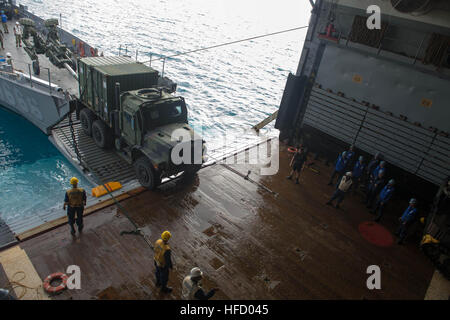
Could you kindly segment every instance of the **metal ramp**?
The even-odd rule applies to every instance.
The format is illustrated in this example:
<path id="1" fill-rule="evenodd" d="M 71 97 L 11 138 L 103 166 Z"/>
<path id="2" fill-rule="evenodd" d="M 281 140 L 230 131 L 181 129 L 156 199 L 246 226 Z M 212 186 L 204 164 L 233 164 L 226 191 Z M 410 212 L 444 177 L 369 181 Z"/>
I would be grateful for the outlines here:
<path id="1" fill-rule="evenodd" d="M 0 218 L 0 250 L 18 243 L 17 239 L 16 239 L 14 234 L 11 230 L 9 226 Z"/>
<path id="2" fill-rule="evenodd" d="M 102 182 L 117 181 L 123 185 L 136 179 L 133 167 L 129 164 L 112 150 L 104 150 L 98 147 L 92 138 L 84 134 L 79 121 L 74 121 L 73 126 L 75 135 L 75 139 L 82 159 L 88 166 L 88 171 L 82 168 L 78 162 L 74 147 L 72 140 L 72 136 L 68 120 L 66 118 L 53 128 L 50 139 L 72 164 L 83 171 L 84 175 L 95 184 L 101 184 Z M 76 116 L 72 115 L 73 119 Z"/>

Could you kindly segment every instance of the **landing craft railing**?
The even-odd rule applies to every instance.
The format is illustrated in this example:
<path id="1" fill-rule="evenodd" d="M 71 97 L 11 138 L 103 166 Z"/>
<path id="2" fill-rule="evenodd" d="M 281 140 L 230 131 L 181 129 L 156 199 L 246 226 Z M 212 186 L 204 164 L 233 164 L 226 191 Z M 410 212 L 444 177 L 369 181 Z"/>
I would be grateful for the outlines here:
<path id="1" fill-rule="evenodd" d="M 33 83 L 39 85 L 48 87 L 49 93 L 52 93 L 54 88 L 57 90 L 58 86 L 54 84 L 51 83 L 51 72 L 50 68 L 44 67 L 42 67 L 42 69 L 46 69 L 48 74 L 47 76 L 48 80 L 47 81 L 37 77 L 33 77 L 32 72 L 32 65 L 29 63 L 19 60 L 13 60 L 13 62 L 17 62 L 21 64 L 23 68 L 25 66 L 26 66 L 28 70 L 28 74 L 27 75 L 24 71 L 17 68 L 12 68 L 13 72 L 8 72 L 0 70 L 0 74 L 4 74 L 17 77 L 23 76 L 22 77 L 27 79 L 30 83 L 30 87 L 34 87 Z"/>

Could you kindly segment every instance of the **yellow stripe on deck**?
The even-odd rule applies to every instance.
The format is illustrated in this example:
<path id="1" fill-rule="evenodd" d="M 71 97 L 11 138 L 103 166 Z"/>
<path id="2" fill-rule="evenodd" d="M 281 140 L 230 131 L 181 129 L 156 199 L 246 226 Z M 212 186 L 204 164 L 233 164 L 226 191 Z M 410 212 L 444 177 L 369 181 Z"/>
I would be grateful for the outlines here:
<path id="1" fill-rule="evenodd" d="M 32 263 L 24 250 L 18 245 L 0 252 L 0 262 L 14 290 L 17 297 L 21 300 L 50 300 L 50 299 L 43 289 L 42 285 L 43 283 Z"/>

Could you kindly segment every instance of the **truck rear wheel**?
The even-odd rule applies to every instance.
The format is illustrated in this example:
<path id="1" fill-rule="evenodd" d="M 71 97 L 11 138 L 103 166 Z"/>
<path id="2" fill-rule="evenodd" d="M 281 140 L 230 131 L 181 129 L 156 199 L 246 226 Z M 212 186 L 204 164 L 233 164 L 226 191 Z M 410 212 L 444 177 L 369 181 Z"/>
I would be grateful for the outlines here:
<path id="1" fill-rule="evenodd" d="M 82 128 L 85 134 L 89 136 L 92 136 L 92 125 L 95 120 L 95 116 L 92 111 L 91 111 L 87 108 L 83 108 L 80 112 L 80 119 Z"/>
<path id="2" fill-rule="evenodd" d="M 138 180 L 142 186 L 152 190 L 160 184 L 159 178 L 157 178 L 154 170 L 152 164 L 148 158 L 144 156 L 139 157 L 134 164 L 135 172 Z"/>
<path id="3" fill-rule="evenodd" d="M 112 135 L 111 131 L 102 120 L 95 120 L 92 125 L 92 136 L 97 146 L 104 149 L 108 149 L 111 147 L 112 143 Z"/>

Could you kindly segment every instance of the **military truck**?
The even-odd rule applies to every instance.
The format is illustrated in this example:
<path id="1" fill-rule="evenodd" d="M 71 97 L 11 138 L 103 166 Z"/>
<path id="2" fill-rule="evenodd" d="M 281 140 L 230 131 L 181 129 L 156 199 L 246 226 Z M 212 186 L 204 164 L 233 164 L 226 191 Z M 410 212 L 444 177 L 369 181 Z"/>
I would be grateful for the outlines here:
<path id="1" fill-rule="evenodd" d="M 201 168 L 205 151 L 204 140 L 188 125 L 187 110 L 184 98 L 173 94 L 173 87 L 167 87 L 161 86 L 161 79 L 155 70 L 128 57 L 118 57 L 93 57 L 78 59 L 79 97 L 77 103 L 77 116 L 80 120 L 84 133 L 92 137 L 98 147 L 107 149 L 112 148 L 129 163 L 133 165 L 138 179 L 142 186 L 152 189 L 158 186 L 163 178 L 183 173 L 193 175 Z"/>

